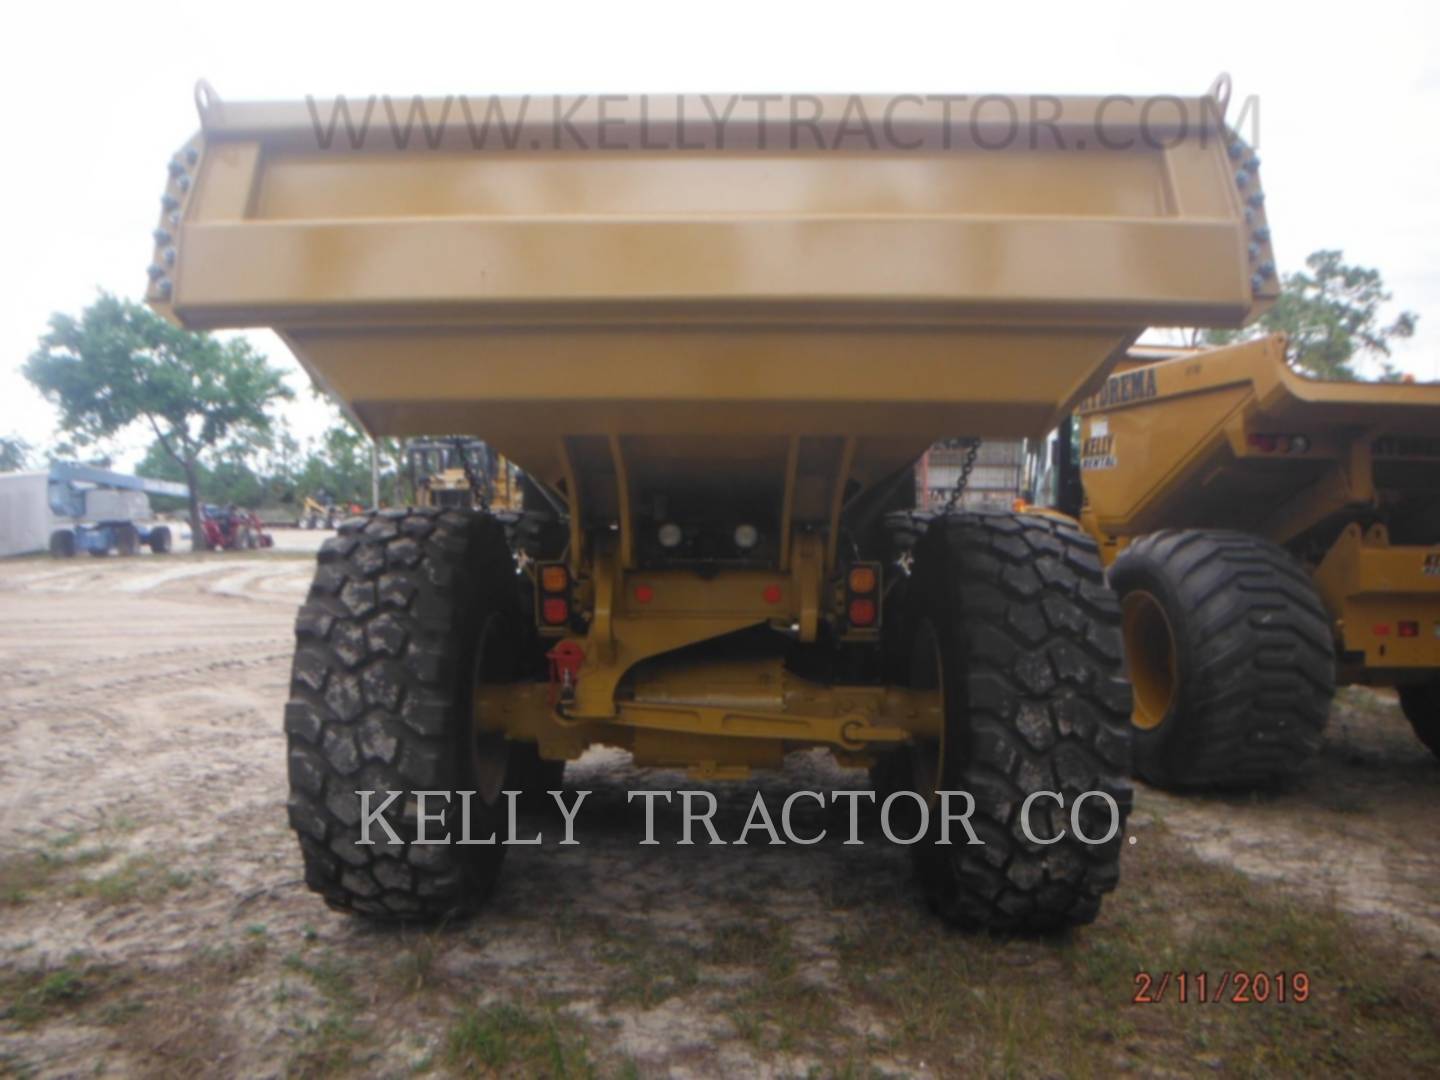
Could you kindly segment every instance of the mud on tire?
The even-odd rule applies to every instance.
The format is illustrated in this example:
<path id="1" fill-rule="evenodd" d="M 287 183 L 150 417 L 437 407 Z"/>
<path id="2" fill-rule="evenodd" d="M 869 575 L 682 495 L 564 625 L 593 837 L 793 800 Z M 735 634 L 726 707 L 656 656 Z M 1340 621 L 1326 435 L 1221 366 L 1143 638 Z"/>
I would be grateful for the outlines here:
<path id="1" fill-rule="evenodd" d="M 501 846 L 411 845 L 417 831 L 412 798 L 398 797 L 384 816 L 405 843 L 394 846 L 378 823 L 370 828 L 372 846 L 360 845 L 360 790 L 373 790 L 372 809 L 391 791 L 476 789 L 470 700 L 477 645 L 487 620 L 515 621 L 514 565 L 501 524 L 484 514 L 428 509 L 383 511 L 347 521 L 321 548 L 316 576 L 296 622 L 297 646 L 285 719 L 290 787 L 289 818 L 299 838 L 307 884 L 333 907 L 378 917 L 426 919 L 475 908 L 493 887 L 505 849 Z M 471 837 L 489 837 L 502 811 L 472 797 Z M 449 806 L 444 827 L 427 823 L 427 838 L 443 837 L 458 826 L 458 805 Z"/>
<path id="2" fill-rule="evenodd" d="M 969 846 L 957 825 L 950 846 L 938 845 L 936 829 L 914 848 L 920 881 L 934 909 L 948 921 L 967 928 L 1000 931 L 1049 931 L 1094 920 L 1104 894 L 1115 887 L 1130 804 L 1130 689 L 1124 676 L 1118 604 L 1104 581 L 1094 542 L 1073 523 L 1041 515 L 958 513 L 938 519 L 916 546 L 915 577 L 906 629 L 918 664 L 911 683 L 924 684 L 927 660 L 943 689 L 946 722 L 938 786 L 971 793 L 977 806 L 970 820 L 983 846 Z M 1121 816 L 1113 837 L 1101 845 L 1082 843 L 1070 828 L 1070 809 L 1081 792 L 1101 791 L 1114 800 Z M 1102 798 L 1092 796 L 1083 802 L 1079 822 L 1086 835 L 1098 839 L 1111 830 L 1112 813 Z M 1024 836 L 1020 811 L 1027 794 L 1039 791 L 1059 791 L 1065 801 L 1063 811 L 1051 800 L 1036 801 L 1029 819 L 1038 843 Z"/>
<path id="3" fill-rule="evenodd" d="M 1115 561 L 1109 577 L 1127 610 L 1128 646 L 1137 693 L 1135 756 L 1137 776 L 1163 787 L 1263 785 L 1298 772 L 1318 751 L 1334 691 L 1334 647 L 1329 618 L 1303 569 L 1282 548 L 1253 536 L 1224 530 L 1186 530 L 1155 533 L 1137 540 Z M 1173 651 L 1173 675 L 1161 678 L 1165 686 L 1147 689 L 1138 665 L 1163 666 L 1167 661 L 1153 651 L 1157 648 Z M 1136 624 L 1137 604 L 1162 612 L 1169 631 L 1157 621 L 1149 630 Z"/>

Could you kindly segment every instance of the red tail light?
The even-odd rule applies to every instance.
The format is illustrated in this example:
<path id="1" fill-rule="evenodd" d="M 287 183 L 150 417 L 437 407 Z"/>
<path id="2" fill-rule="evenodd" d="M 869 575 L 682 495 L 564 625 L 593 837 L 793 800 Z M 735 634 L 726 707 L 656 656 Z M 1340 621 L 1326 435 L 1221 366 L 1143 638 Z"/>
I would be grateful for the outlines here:
<path id="1" fill-rule="evenodd" d="M 850 630 L 861 630 L 872 631 L 877 627 L 880 613 L 879 601 L 881 592 L 881 569 L 879 563 L 856 563 L 849 568 L 845 576 L 845 615 Z"/>
<path id="2" fill-rule="evenodd" d="M 875 624 L 877 612 L 875 602 L 870 599 L 853 599 L 849 605 L 848 615 L 851 625 L 857 627 L 868 627 Z"/>
<path id="3" fill-rule="evenodd" d="M 1415 638 L 1419 636 L 1419 623 L 1415 621 L 1400 621 L 1397 626 L 1398 636 L 1404 638 Z"/>
<path id="4" fill-rule="evenodd" d="M 548 597 L 543 600 L 541 611 L 543 621 L 549 625 L 560 625 L 566 623 L 569 617 L 569 604 L 564 598 Z"/>

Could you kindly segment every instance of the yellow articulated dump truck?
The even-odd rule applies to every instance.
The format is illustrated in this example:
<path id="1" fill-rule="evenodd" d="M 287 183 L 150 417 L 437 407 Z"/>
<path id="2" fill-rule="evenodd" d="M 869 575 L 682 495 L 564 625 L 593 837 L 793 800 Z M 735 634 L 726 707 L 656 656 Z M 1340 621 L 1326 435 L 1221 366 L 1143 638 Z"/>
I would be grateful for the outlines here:
<path id="1" fill-rule="evenodd" d="M 1286 364 L 1284 338 L 1276 336 L 1228 347 L 1186 353 L 1152 364 L 1126 364 L 1077 409 L 1078 459 L 1087 504 L 1082 517 L 1095 536 L 1121 602 L 1133 693 L 1137 775 L 1161 785 L 1243 785 L 1267 782 L 1294 772 L 1318 749 L 1336 683 L 1396 686 L 1404 711 L 1424 744 L 1440 755 L 1440 384 L 1321 382 L 1300 377 Z"/>
<path id="2" fill-rule="evenodd" d="M 421 918 L 476 906 L 497 878 L 504 845 L 418 843 L 417 791 L 472 792 L 426 838 L 491 837 L 511 792 L 554 785 L 557 767 L 598 743 L 629 749 L 640 766 L 683 768 L 696 778 L 741 778 L 802 748 L 829 748 L 843 764 L 864 768 L 903 753 L 913 791 L 938 804 L 912 848 L 925 889 L 943 918 L 968 927 L 1043 929 L 1090 921 L 1116 880 L 1129 795 L 1131 694 L 1123 669 L 1119 612 L 1090 535 L 1057 515 L 955 513 L 938 517 L 900 567 L 892 563 L 884 522 L 913 495 L 912 464 L 937 438 L 1041 434 L 1097 387 L 1143 328 L 1153 324 L 1243 325 L 1276 295 L 1252 154 L 1227 132 L 1213 98 L 1013 98 L 998 130 L 925 100 L 733 98 L 721 126 L 698 98 L 491 101 L 515 123 L 485 146 L 459 121 L 414 137 L 375 125 L 366 139 L 322 138 L 313 105 L 223 102 L 202 93 L 202 128 L 172 159 L 148 300 L 187 328 L 273 327 L 317 380 L 373 435 L 473 434 L 517 464 L 548 498 L 526 513 L 555 515 L 549 541 L 519 560 L 493 514 L 436 508 L 384 511 L 347 524 L 325 548 L 301 612 L 287 719 L 292 819 L 312 888 L 337 907 L 382 918 Z M 940 792 L 968 792 L 978 844 L 945 842 Z M 382 815 L 396 842 L 357 844 L 369 825 L 356 791 L 401 792 Z M 857 115 L 887 118 L 882 138 L 843 137 Z M 1042 791 L 1049 811 L 1028 836 L 1022 818 Z"/>

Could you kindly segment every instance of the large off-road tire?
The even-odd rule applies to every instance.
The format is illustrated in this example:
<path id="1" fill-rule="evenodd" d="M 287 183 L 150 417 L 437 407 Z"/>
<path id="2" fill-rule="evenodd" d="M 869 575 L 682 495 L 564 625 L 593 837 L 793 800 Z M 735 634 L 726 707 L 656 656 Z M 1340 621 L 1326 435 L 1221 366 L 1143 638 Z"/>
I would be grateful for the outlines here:
<path id="1" fill-rule="evenodd" d="M 470 837 L 479 840 L 503 828 L 506 740 L 475 734 L 472 700 L 475 682 L 509 682 L 520 665 L 518 653 L 528 628 L 518 609 L 513 560 L 500 523 L 481 513 L 427 509 L 380 511 L 346 521 L 320 549 L 318 572 L 296 622 L 297 647 L 285 720 L 289 748 L 290 820 L 299 837 L 308 884 L 334 907 L 379 917 L 426 920 L 478 907 L 494 885 L 505 850 L 504 845 L 413 844 L 417 827 L 414 795 L 400 796 L 385 816 L 404 843 L 394 846 L 380 827 L 371 829 L 374 846 L 359 845 L 360 800 L 356 791 L 373 790 L 372 809 L 391 791 L 478 791 L 471 799 Z M 459 798 L 455 798 L 442 825 L 427 824 L 427 838 L 460 838 Z M 433 815 L 443 804 L 429 802 L 426 810 Z"/>
<path id="2" fill-rule="evenodd" d="M 908 595 L 911 586 L 915 548 L 938 514 L 934 512 L 914 509 L 901 509 L 886 513 L 881 521 L 880 543 L 884 554 L 884 594 L 882 602 L 882 627 L 899 627 L 904 624 L 909 606 Z M 872 787 L 878 792 L 900 790 L 895 785 L 902 780 L 908 781 L 912 766 L 904 747 L 887 753 L 871 770 Z M 882 637 L 882 651 L 886 681 L 898 684 L 908 678 L 910 661 L 908 636 L 887 632 Z"/>
<path id="3" fill-rule="evenodd" d="M 915 548 L 937 515 L 934 511 L 908 509 L 888 512 L 882 520 L 887 549 L 887 561 L 893 564 L 912 555 Z"/>
<path id="4" fill-rule="evenodd" d="M 165 526 L 160 526 L 152 529 L 149 534 L 148 544 L 153 554 L 165 554 L 171 552 L 173 545 L 173 538 L 171 530 Z"/>
<path id="5" fill-rule="evenodd" d="M 563 556 L 569 541 L 569 532 L 566 523 L 549 510 L 522 510 L 518 511 L 495 511 L 495 516 L 505 524 L 508 543 L 515 553 L 531 561 L 548 561 L 557 559 Z"/>
<path id="6" fill-rule="evenodd" d="M 1163 531 L 1134 541 L 1111 567 L 1110 582 L 1121 598 L 1131 679 L 1135 687 L 1135 759 L 1137 776 L 1161 787 L 1260 786 L 1297 773 L 1318 751 L 1334 691 L 1334 647 L 1329 619 L 1305 572 L 1282 548 L 1247 534 L 1220 530 Z"/>
<path id="7" fill-rule="evenodd" d="M 1106 585 L 1093 541 L 1076 525 L 1050 516 L 1003 513 L 956 513 L 937 519 L 917 544 L 906 629 L 912 655 L 911 688 L 939 690 L 943 701 L 943 737 L 939 744 L 917 744 L 911 755 L 918 764 L 915 788 L 970 792 L 976 803 L 971 822 L 983 846 L 968 845 L 963 829 L 954 825 L 949 846 L 940 843 L 934 814 L 927 837 L 914 847 L 919 878 L 934 909 L 947 920 L 964 928 L 1039 933 L 1094 920 L 1104 894 L 1115 888 L 1130 804 L 1130 691 L 1124 675 L 1118 603 Z M 1059 792 L 1064 807 L 1045 797 L 1032 804 L 1029 821 L 1035 842 L 1022 830 L 1022 805 L 1035 792 Z M 1086 844 L 1071 827 L 1070 809 L 1083 792 L 1103 793 L 1083 799 L 1077 819 L 1085 836 L 1105 843 Z"/>
<path id="8" fill-rule="evenodd" d="M 1440 678 L 1423 684 L 1402 686 L 1397 689 L 1403 712 L 1411 724 L 1417 737 L 1436 757 L 1440 759 Z"/>
<path id="9" fill-rule="evenodd" d="M 61 529 L 52 533 L 49 542 L 49 551 L 52 557 L 59 558 L 73 558 L 76 554 L 76 541 L 74 533 L 66 529 Z"/>

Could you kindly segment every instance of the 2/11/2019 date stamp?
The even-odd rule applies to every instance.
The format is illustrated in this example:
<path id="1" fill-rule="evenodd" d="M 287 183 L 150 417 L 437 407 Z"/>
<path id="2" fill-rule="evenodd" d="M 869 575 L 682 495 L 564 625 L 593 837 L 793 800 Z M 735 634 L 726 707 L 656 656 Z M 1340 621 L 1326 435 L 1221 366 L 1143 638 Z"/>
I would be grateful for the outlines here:
<path id="1" fill-rule="evenodd" d="M 1133 1004 L 1158 1004 L 1169 1001 L 1179 1004 L 1227 1003 L 1236 1004 L 1304 1004 L 1311 995 L 1311 979 L 1307 972 L 1223 971 L 1215 975 L 1206 971 L 1183 971 L 1137 972 L 1134 978 Z"/>

